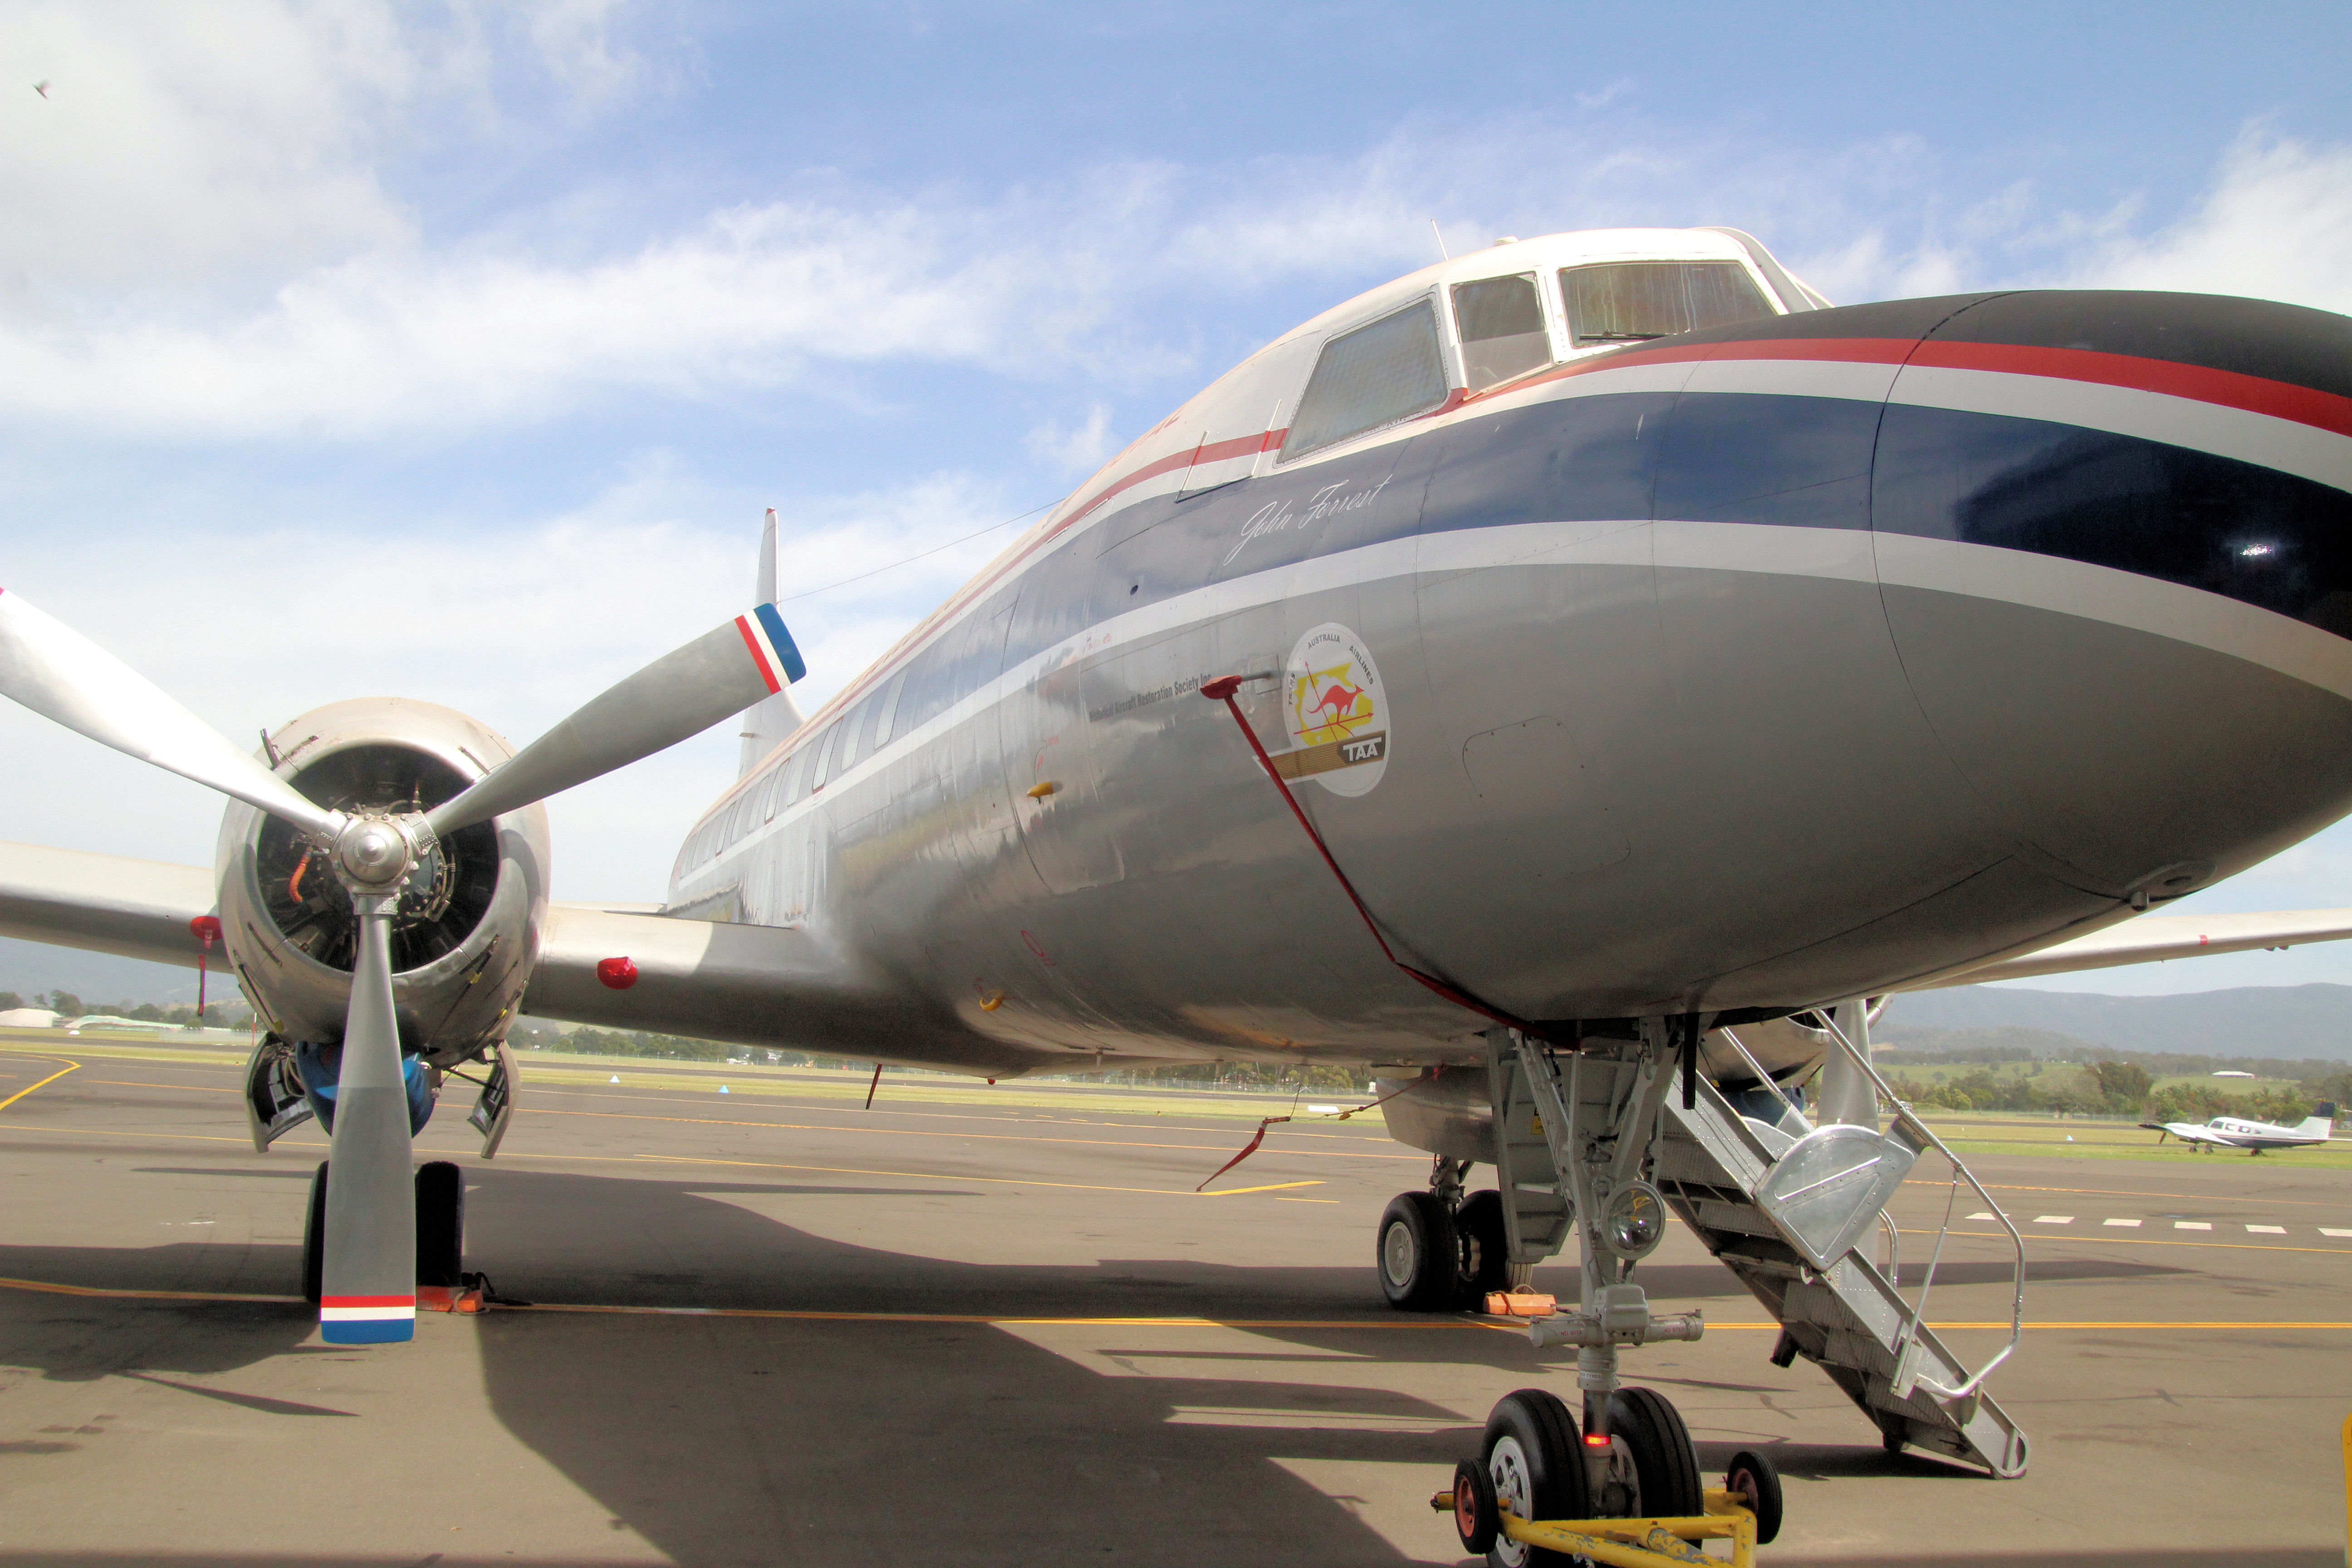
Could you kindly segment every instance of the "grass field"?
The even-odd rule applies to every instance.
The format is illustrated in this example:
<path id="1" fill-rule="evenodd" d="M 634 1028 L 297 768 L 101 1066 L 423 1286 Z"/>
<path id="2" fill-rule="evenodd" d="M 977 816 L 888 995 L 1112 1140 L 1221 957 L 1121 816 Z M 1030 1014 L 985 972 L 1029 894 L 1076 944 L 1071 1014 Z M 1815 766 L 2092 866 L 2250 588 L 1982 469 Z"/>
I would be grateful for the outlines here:
<path id="1" fill-rule="evenodd" d="M 1024 1108 L 1072 1118 L 1167 1116 L 1252 1122 L 1263 1117 L 1296 1114 L 1303 1125 L 1337 1119 L 1307 1111 L 1308 1105 L 1361 1106 L 1365 1098 L 1317 1090 L 1298 1095 L 1147 1089 L 1077 1082 L 1007 1081 L 996 1085 L 945 1075 L 885 1072 L 876 1101 L 898 1106 L 987 1104 Z M 867 1070 L 649 1061 L 646 1058 L 599 1058 L 543 1051 L 519 1051 L 520 1113 L 528 1115 L 530 1089 L 607 1083 L 615 1075 L 626 1085 L 716 1097 L 723 1084 L 730 1095 L 864 1103 L 870 1074 Z M 2201 1152 L 2126 1121 L 1929 1110 L 1921 1118 L 1958 1153 L 2023 1153 L 2063 1158 L 2171 1163 L 2186 1160 L 2252 1158 L 2237 1151 Z M 239 1064 L 243 1046 L 162 1046 L 92 1035 L 68 1039 L 53 1030 L 0 1030 L 0 1056 Z M 2332 1145 L 2263 1154 L 2262 1158 L 2352 1171 L 2352 1137 L 2340 1136 Z M 1351 1119 L 1355 1125 L 1378 1128 L 1378 1112 Z"/>

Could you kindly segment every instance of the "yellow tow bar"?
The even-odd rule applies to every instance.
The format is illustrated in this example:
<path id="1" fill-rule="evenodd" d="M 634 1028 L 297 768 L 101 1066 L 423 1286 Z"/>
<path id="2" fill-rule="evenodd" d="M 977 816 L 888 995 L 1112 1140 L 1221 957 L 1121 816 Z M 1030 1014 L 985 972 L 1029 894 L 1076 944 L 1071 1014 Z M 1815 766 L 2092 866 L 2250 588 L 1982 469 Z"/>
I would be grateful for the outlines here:
<path id="1" fill-rule="evenodd" d="M 1677 1568 L 1683 1564 L 1704 1563 L 1717 1568 L 1753 1568 L 1758 1521 L 1737 1492 L 1711 1488 L 1703 1493 L 1706 1513 L 1696 1516 L 1598 1519 L 1579 1521 L 1525 1521 L 1502 1510 L 1499 1531 L 1509 1540 L 1562 1553 L 1581 1555 L 1616 1568 Z M 1732 1552 L 1727 1559 L 1705 1552 L 1696 1543 L 1706 1540 L 1729 1541 Z M 1449 1512 L 1454 1506 L 1454 1494 L 1445 1491 L 1432 1498 L 1432 1509 Z"/>

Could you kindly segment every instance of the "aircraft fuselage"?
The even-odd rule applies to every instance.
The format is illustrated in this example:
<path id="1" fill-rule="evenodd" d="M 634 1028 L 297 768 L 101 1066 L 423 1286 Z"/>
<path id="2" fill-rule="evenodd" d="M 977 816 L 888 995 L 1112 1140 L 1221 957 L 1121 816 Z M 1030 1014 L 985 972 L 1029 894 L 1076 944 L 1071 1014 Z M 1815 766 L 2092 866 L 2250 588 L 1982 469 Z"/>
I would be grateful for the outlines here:
<path id="1" fill-rule="evenodd" d="M 1615 349 L 1577 350 L 1547 291 L 1548 362 L 1471 394 L 1487 342 L 1465 342 L 1465 281 L 1556 275 L 1600 254 L 1744 256 L 1721 237 L 1632 231 L 1507 245 L 1374 290 L 1272 344 L 1121 455 L 724 796 L 680 854 L 669 905 L 680 913 L 804 929 L 901 1003 L 882 1027 L 814 1025 L 818 1046 L 1007 1072 L 1079 1054 L 1109 1061 L 1243 1056 L 1391 1063 L 1466 1059 L 1480 1018 L 1389 963 L 1205 681 L 1242 675 L 1238 704 L 1401 957 L 1514 1017 L 1553 1023 L 1697 1011 L 1767 1014 L 1870 993 L 2075 934 L 2242 869 L 2352 809 L 2352 321 L 2284 306 L 2184 295 L 2041 291 L 1802 310 Z M 1297 456 L 1301 394 L 1325 344 L 1428 301 L 1447 383 L 1441 405 Z"/>

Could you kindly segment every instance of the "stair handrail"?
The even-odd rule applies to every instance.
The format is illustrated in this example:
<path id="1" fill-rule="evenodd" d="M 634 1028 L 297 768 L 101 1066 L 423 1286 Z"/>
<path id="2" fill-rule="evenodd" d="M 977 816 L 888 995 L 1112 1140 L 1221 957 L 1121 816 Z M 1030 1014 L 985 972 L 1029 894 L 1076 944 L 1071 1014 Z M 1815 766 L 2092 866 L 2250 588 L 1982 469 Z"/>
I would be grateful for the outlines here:
<path id="1" fill-rule="evenodd" d="M 2013 1353 L 2021 1342 L 2026 1255 L 2021 1235 L 2002 1208 L 1957 1154 L 1901 1099 L 1827 1010 L 1817 1010 L 1835 1044 L 1871 1080 L 1886 1101 L 1895 1107 L 1895 1121 L 1943 1154 L 1954 1171 L 1953 1187 L 1964 1179 L 2011 1237 L 2014 1254 L 2012 1314 L 2010 1337 L 2006 1345 L 1974 1373 L 1954 1387 L 1922 1373 L 1916 1382 L 1943 1402 L 1958 1402 L 1977 1394 L 1987 1377 Z M 1917 1332 L 1925 1326 L 1926 1309 L 1943 1247 L 1951 1227 L 1949 1198 L 1946 1216 L 1922 1281 L 1920 1294 L 1895 1343 L 1894 1350 L 1898 1373 Z"/>

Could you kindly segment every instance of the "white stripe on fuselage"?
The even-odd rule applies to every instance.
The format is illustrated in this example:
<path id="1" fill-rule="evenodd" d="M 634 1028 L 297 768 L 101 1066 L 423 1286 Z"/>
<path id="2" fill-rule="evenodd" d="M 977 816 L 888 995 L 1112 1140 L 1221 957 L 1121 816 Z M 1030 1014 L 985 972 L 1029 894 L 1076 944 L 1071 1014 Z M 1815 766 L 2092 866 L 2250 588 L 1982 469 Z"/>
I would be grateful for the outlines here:
<path id="1" fill-rule="evenodd" d="M 2051 422 L 2158 442 L 2269 468 L 2352 491 L 2352 438 L 2293 420 L 2168 394 L 2050 376 L 1911 364 L 1904 367 L 1888 399 L 1890 403 Z"/>
<path id="2" fill-rule="evenodd" d="M 1292 563 L 1191 591 L 1111 618 L 1038 652 L 828 782 L 826 788 L 782 810 L 696 869 L 693 883 L 718 878 L 741 852 L 837 801 L 899 758 L 943 738 L 1025 688 L 1042 672 L 1278 601 L 1407 577 L 1445 575 L 1505 566 L 1613 567 L 1740 573 L 1897 584 L 1998 600 L 2157 635 L 2242 659 L 2352 700 L 2352 642 L 2258 606 L 2137 574 L 1990 546 L 1853 530 L 1679 520 L 1517 523 L 1410 536 Z"/>

